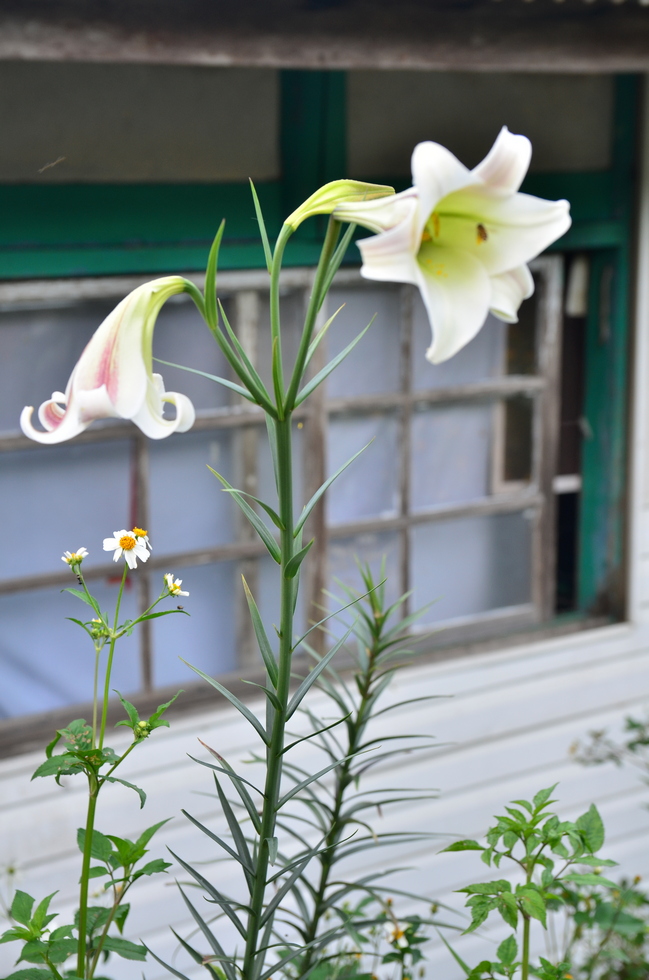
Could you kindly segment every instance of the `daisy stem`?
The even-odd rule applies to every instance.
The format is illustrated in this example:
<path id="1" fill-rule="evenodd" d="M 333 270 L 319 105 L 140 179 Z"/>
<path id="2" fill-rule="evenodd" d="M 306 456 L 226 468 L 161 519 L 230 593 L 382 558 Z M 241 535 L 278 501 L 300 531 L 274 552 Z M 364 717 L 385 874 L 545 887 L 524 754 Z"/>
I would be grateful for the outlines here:
<path id="1" fill-rule="evenodd" d="M 95 649 L 95 661 L 93 687 L 93 708 L 92 731 L 92 741 L 93 749 L 96 745 L 97 730 L 98 686 L 99 658 L 100 660 L 101 649 L 96 646 Z"/>
<path id="2" fill-rule="evenodd" d="M 110 689 L 110 681 L 115 645 L 117 637 L 117 627 L 122 597 L 128 572 L 128 565 L 125 563 L 117 599 L 113 626 L 112 630 L 105 676 L 102 712 L 99 740 L 99 750 L 103 748 L 107 716 L 108 705 Z"/>

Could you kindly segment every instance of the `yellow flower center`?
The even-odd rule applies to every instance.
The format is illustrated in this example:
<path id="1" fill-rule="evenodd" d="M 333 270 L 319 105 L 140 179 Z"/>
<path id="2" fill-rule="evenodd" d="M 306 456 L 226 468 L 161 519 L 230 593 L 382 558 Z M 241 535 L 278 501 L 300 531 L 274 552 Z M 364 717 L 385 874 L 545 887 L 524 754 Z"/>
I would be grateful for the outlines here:
<path id="1" fill-rule="evenodd" d="M 77 553 L 71 553 L 70 557 L 67 559 L 68 563 L 78 562 L 83 560 L 81 556 Z"/>
<path id="2" fill-rule="evenodd" d="M 132 534 L 136 536 L 137 537 L 146 537 L 147 535 L 147 531 L 138 527 L 134 527 L 132 530 Z"/>
<path id="3" fill-rule="evenodd" d="M 127 534 L 122 536 L 119 540 L 120 547 L 124 550 L 133 550 L 136 545 L 136 539 L 130 535 Z"/>

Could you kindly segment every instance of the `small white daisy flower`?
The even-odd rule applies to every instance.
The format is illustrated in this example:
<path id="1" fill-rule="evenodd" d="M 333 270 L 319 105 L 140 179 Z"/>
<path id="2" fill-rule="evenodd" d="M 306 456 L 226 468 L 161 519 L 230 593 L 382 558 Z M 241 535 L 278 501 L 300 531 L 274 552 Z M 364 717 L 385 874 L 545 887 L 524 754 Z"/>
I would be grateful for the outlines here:
<path id="1" fill-rule="evenodd" d="M 88 554 L 88 551 L 83 547 L 74 552 L 66 551 L 61 560 L 71 566 L 74 565 L 79 565 Z"/>
<path id="2" fill-rule="evenodd" d="M 179 596 L 188 596 L 189 592 L 181 590 L 182 580 L 178 579 L 174 580 L 174 577 L 172 573 L 165 573 L 164 577 L 165 583 L 170 595 Z"/>
<path id="3" fill-rule="evenodd" d="M 152 546 L 151 546 L 147 531 L 143 529 L 138 527 L 134 527 L 131 532 L 139 541 L 143 541 L 151 552 L 152 549 Z"/>
<path id="4" fill-rule="evenodd" d="M 408 946 L 408 941 L 405 935 L 405 930 L 402 924 L 398 922 L 390 923 L 386 924 L 385 928 L 387 941 L 392 945 L 400 948 L 404 948 Z"/>
<path id="5" fill-rule="evenodd" d="M 147 561 L 149 556 L 149 552 L 143 537 L 136 535 L 134 532 L 123 529 L 114 533 L 114 537 L 104 539 L 102 548 L 106 551 L 114 551 L 113 560 L 116 561 L 123 555 L 128 566 L 132 569 L 136 568 L 138 558 L 143 562 Z"/>

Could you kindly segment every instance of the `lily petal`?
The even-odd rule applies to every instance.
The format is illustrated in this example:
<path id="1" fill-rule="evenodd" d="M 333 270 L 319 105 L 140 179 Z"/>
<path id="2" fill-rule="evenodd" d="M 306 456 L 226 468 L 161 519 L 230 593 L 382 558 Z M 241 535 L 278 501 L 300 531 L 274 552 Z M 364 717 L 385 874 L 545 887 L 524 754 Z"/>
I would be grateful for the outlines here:
<path id="1" fill-rule="evenodd" d="M 439 206 L 439 236 L 435 242 L 442 246 L 461 248 L 477 256 L 491 275 L 496 275 L 529 262 L 568 230 L 571 224 L 568 201 L 562 200 L 553 202 L 525 194 L 517 194 L 506 197 L 495 196 L 488 189 L 472 186 L 447 197 Z"/>
<path id="2" fill-rule="evenodd" d="M 415 188 L 410 188 L 404 191 L 386 198 L 374 200 L 350 202 L 346 201 L 338 204 L 333 213 L 334 217 L 341 221 L 357 223 L 376 233 L 387 231 L 404 222 L 412 222 L 417 216 L 419 205 L 419 198 Z M 418 242 L 417 233 L 413 231 L 411 235 L 413 248 Z"/>
<path id="3" fill-rule="evenodd" d="M 494 144 L 484 160 L 471 171 L 473 177 L 487 185 L 493 190 L 497 190 L 503 193 L 512 193 L 518 190 L 528 170 L 531 158 L 532 149 L 530 141 L 525 136 L 512 134 L 507 127 L 503 126 Z"/>
<path id="4" fill-rule="evenodd" d="M 526 265 L 524 265 L 499 275 L 491 277 L 492 294 L 490 304 L 490 310 L 495 316 L 504 321 L 514 323 L 518 321 L 518 310 L 523 300 L 532 295 L 534 291 L 534 281 L 529 269 Z"/>
<path id="5" fill-rule="evenodd" d="M 155 323 L 160 309 L 170 296 L 185 291 L 185 281 L 181 277 L 169 276 L 144 284 L 125 297 L 100 325 L 82 353 L 71 374 L 65 393 L 55 392 L 50 400 L 40 405 L 39 416 L 45 431 L 36 430 L 31 421 L 33 409 L 26 406 L 21 415 L 21 428 L 26 435 L 38 442 L 49 444 L 62 442 L 80 433 L 95 419 L 114 417 L 134 420 L 151 438 L 161 438 L 175 431 L 186 431 L 194 422 L 194 409 L 186 396 L 165 392 L 161 377 L 152 374 L 152 340 Z M 163 419 L 163 401 L 176 404 L 176 418 L 172 420 Z"/>
<path id="6" fill-rule="evenodd" d="M 411 163 L 413 182 L 419 198 L 419 219 L 418 234 L 420 238 L 429 217 L 442 199 L 471 183 L 473 179 L 471 173 L 449 150 L 437 143 L 428 141 L 418 144 L 413 151 Z"/>
<path id="7" fill-rule="evenodd" d="M 417 261 L 418 283 L 432 326 L 433 339 L 425 357 L 432 363 L 438 363 L 451 357 L 470 341 L 480 330 L 488 314 L 492 290 L 489 276 L 479 260 L 469 253 L 426 244 L 422 247 Z"/>

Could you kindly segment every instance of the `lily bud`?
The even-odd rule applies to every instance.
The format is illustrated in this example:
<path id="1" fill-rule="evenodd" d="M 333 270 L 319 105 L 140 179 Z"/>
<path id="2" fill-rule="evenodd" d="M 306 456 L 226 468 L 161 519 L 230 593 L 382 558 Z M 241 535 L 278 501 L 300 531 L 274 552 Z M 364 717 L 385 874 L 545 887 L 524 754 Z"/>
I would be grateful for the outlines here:
<path id="1" fill-rule="evenodd" d="M 348 179 L 342 179 L 326 183 L 315 192 L 283 222 L 295 231 L 306 218 L 320 214 L 331 214 L 340 204 L 369 201 L 394 195 L 395 191 L 392 187 L 385 185 L 379 185 Z"/>

